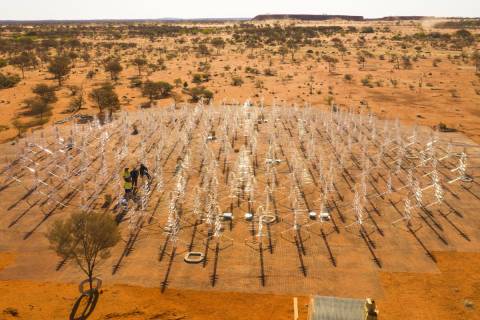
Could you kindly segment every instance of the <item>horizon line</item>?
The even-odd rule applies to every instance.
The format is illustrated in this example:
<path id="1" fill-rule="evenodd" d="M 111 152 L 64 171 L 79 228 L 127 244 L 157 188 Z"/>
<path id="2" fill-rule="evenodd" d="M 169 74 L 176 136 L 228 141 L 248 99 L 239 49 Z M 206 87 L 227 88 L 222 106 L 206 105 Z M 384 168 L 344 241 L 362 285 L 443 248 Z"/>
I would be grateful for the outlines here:
<path id="1" fill-rule="evenodd" d="M 31 19 L 0 19 L 0 23 L 17 22 L 94 22 L 123 21 L 160 21 L 158 22 L 167 21 L 210 21 L 245 21 L 252 20 L 256 17 L 261 16 L 328 16 L 360 17 L 366 21 L 371 20 L 390 18 L 414 17 L 419 18 L 442 19 L 480 19 L 480 16 L 451 16 L 407 15 L 392 15 L 373 17 L 367 17 L 360 15 L 334 14 L 296 14 L 269 13 L 267 14 L 259 14 L 253 17 L 203 17 L 187 18 L 173 17 L 151 18 L 93 18 L 83 19 L 85 18 L 76 19 L 64 18 L 66 19 L 53 18 Z M 279 19 L 271 19 L 274 20 L 281 20 Z M 305 21 L 309 21 L 307 18 Z"/>

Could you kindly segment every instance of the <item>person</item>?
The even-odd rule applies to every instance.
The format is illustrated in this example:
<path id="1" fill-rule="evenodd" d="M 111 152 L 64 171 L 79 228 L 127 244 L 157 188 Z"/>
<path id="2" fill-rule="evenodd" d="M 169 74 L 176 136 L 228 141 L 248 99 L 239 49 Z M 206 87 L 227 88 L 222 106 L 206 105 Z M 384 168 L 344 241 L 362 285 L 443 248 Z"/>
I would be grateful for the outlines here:
<path id="1" fill-rule="evenodd" d="M 138 180 L 138 176 L 139 174 L 137 169 L 135 168 L 131 170 L 130 175 L 133 188 L 136 188 L 137 186 Z"/>
<path id="2" fill-rule="evenodd" d="M 377 310 L 375 301 L 369 298 L 367 298 L 365 302 L 364 309 L 364 319 L 367 320 L 377 320 L 378 318 L 378 308 Z"/>
<path id="3" fill-rule="evenodd" d="M 72 136 L 71 138 L 70 136 L 68 139 L 65 147 L 66 151 L 70 151 L 72 150 L 74 145 L 73 140 Z"/>
<path id="4" fill-rule="evenodd" d="M 131 175 L 129 171 L 129 168 L 125 168 L 123 173 L 123 177 L 125 181 L 131 177 Z"/>
<path id="5" fill-rule="evenodd" d="M 137 126 L 134 124 L 133 127 L 132 135 L 138 135 L 139 133 Z"/>
<path id="6" fill-rule="evenodd" d="M 124 183 L 125 195 L 125 199 L 128 201 L 132 196 L 133 186 L 132 182 L 130 178 L 126 178 Z"/>
<path id="7" fill-rule="evenodd" d="M 150 174 L 149 173 L 148 168 L 142 163 L 141 165 L 140 163 L 140 167 L 139 169 L 140 175 L 142 178 L 143 179 L 145 177 L 150 180 L 151 178 Z"/>

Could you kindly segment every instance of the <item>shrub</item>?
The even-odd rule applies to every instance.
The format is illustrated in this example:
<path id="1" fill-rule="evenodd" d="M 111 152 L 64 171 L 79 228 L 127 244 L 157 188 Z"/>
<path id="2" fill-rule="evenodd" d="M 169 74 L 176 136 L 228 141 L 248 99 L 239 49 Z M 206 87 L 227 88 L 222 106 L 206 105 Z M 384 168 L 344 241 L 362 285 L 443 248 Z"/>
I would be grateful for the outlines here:
<path id="1" fill-rule="evenodd" d="M 267 67 L 264 71 L 264 75 L 267 76 L 275 76 L 276 74 L 275 70 L 268 68 Z"/>
<path id="2" fill-rule="evenodd" d="M 7 314 L 13 317 L 18 317 L 19 313 L 17 309 L 10 307 L 8 307 L 2 311 L 4 312 L 2 313 Z"/>
<path id="3" fill-rule="evenodd" d="M 201 73 L 203 74 L 194 74 L 193 76 L 192 83 L 199 84 L 204 82 L 208 82 L 210 79 L 210 75 L 205 73 Z"/>
<path id="4" fill-rule="evenodd" d="M 105 83 L 100 87 L 92 90 L 90 94 L 90 98 L 94 101 L 99 109 L 102 115 L 106 109 L 111 116 L 114 111 L 120 110 L 120 102 L 116 93 L 113 86 L 109 83 Z"/>
<path id="5" fill-rule="evenodd" d="M 142 94 L 150 99 L 150 101 L 167 97 L 171 92 L 173 88 L 173 86 L 167 82 L 162 81 L 156 82 L 148 81 L 144 83 L 142 90 Z"/>
<path id="6" fill-rule="evenodd" d="M 245 69 L 246 74 L 247 73 L 254 74 L 260 74 L 260 71 L 257 69 L 252 67 L 248 67 L 248 65 Z"/>
<path id="7" fill-rule="evenodd" d="M 434 127 L 439 130 L 441 132 L 455 132 L 458 131 L 454 128 L 451 128 L 449 127 L 444 123 L 440 122 L 437 126 Z"/>
<path id="8" fill-rule="evenodd" d="M 93 78 L 95 75 L 95 71 L 91 70 L 86 74 L 86 78 L 89 79 L 93 79 Z"/>
<path id="9" fill-rule="evenodd" d="M 84 100 L 82 95 L 73 97 L 69 104 L 68 108 L 64 111 L 67 113 L 74 113 L 80 110 L 84 103 Z"/>
<path id="10" fill-rule="evenodd" d="M 361 30 L 361 33 L 374 33 L 375 31 L 373 27 L 369 26 L 365 27 L 364 26 Z"/>
<path id="11" fill-rule="evenodd" d="M 37 94 L 39 98 L 43 100 L 47 104 L 56 102 L 58 100 L 55 93 L 55 87 L 53 86 L 49 86 L 45 84 L 37 84 L 32 90 L 33 93 Z"/>
<path id="12" fill-rule="evenodd" d="M 186 93 L 190 95 L 191 97 L 191 101 L 193 102 L 197 102 L 201 99 L 205 99 L 208 103 L 213 97 L 213 93 L 202 86 L 198 86 L 187 91 Z"/>
<path id="13" fill-rule="evenodd" d="M 232 79 L 232 85 L 235 86 L 240 86 L 244 83 L 243 79 L 239 76 L 233 76 Z"/>
<path id="14" fill-rule="evenodd" d="M 143 82 L 141 78 L 137 77 L 132 77 L 130 80 L 130 88 L 138 88 L 142 87 Z"/>
<path id="15" fill-rule="evenodd" d="M 47 101 L 40 97 L 33 97 L 35 98 L 31 98 L 24 100 L 25 105 L 27 110 L 22 113 L 22 115 L 27 116 L 37 117 L 41 119 L 45 119 L 43 118 L 48 117 L 51 115 L 51 108 L 48 103 Z"/>
<path id="16" fill-rule="evenodd" d="M 362 85 L 365 86 L 372 88 L 373 86 L 371 82 L 372 78 L 373 78 L 372 75 L 367 75 L 367 76 L 361 79 Z"/>
<path id="17" fill-rule="evenodd" d="M 0 73 L 0 89 L 12 88 L 13 87 L 21 81 L 19 80 L 21 80 L 19 76 L 11 74 L 6 74 Z"/>

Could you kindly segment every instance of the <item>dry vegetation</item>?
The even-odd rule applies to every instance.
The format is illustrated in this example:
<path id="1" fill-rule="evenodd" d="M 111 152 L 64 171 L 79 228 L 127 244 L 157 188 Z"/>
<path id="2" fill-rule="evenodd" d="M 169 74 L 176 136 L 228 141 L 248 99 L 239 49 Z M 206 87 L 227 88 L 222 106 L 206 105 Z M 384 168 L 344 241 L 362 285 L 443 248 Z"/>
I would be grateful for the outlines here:
<path id="1" fill-rule="evenodd" d="M 372 111 L 385 118 L 399 117 L 403 120 L 428 125 L 443 124 L 464 132 L 475 140 L 480 142 L 480 130 L 478 124 L 480 93 L 480 57 L 476 45 L 478 37 L 475 21 L 372 21 L 360 22 L 330 21 L 321 23 L 268 21 L 244 23 L 192 24 L 128 23 L 5 25 L 0 30 L 0 77 L 1 139 L 10 139 L 30 128 L 61 119 L 73 113 L 101 113 L 163 105 L 185 101 L 196 101 L 201 98 L 226 101 L 250 99 L 254 102 L 323 105 L 336 105 L 342 108 L 358 108 L 361 112 Z"/>

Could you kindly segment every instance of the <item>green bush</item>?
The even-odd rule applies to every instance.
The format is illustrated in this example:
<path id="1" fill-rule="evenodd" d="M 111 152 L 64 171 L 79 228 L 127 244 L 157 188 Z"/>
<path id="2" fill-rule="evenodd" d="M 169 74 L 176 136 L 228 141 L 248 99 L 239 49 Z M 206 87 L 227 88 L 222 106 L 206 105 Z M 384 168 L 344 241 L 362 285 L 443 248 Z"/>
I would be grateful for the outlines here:
<path id="1" fill-rule="evenodd" d="M 208 82 L 210 79 L 210 75 L 205 73 L 201 73 L 203 74 L 194 74 L 193 76 L 192 83 L 199 84 L 204 82 Z"/>
<path id="2" fill-rule="evenodd" d="M 198 86 L 189 90 L 187 93 L 191 96 L 191 101 L 193 102 L 197 102 L 201 99 L 207 100 L 205 101 L 208 102 L 213 98 L 213 93 L 202 86 Z"/>

